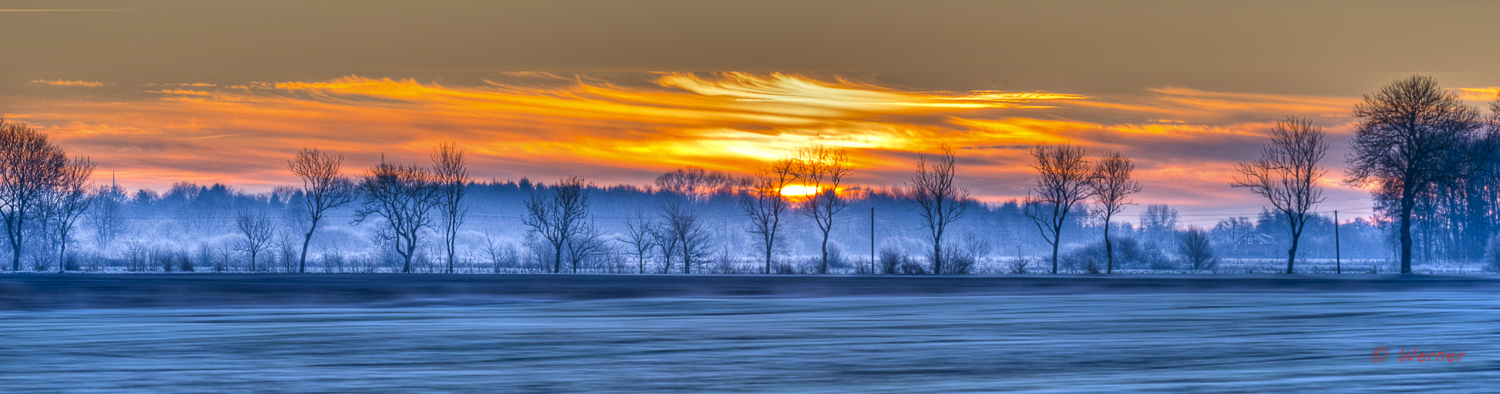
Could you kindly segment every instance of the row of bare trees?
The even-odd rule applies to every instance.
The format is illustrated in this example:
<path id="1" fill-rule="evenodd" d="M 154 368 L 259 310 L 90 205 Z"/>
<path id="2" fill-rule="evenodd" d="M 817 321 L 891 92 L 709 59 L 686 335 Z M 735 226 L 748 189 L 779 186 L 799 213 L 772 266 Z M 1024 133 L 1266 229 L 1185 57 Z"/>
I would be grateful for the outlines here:
<path id="1" fill-rule="evenodd" d="M 420 246 L 422 231 L 437 224 L 434 219 L 440 220 L 440 230 L 446 254 L 447 272 L 453 272 L 458 232 L 468 208 L 462 204 L 470 182 L 463 151 L 452 142 L 436 146 L 431 154 L 432 168 L 384 162 L 370 169 L 356 182 L 341 174 L 342 156 L 312 148 L 304 149 L 288 161 L 288 169 L 302 179 L 303 202 L 306 213 L 306 231 L 299 257 L 298 272 L 305 272 L 307 249 L 320 223 L 330 210 L 359 201 L 360 205 L 355 212 L 356 224 L 375 217 L 381 221 L 380 240 L 389 242 L 403 261 L 403 272 L 410 272 L 412 260 Z M 263 220 L 254 214 L 242 214 L 236 224 L 245 238 L 247 247 L 266 242 L 270 237 L 260 224 Z M 252 266 L 257 251 L 250 251 Z"/>
<path id="2" fill-rule="evenodd" d="M 1044 239 L 1051 247 L 1052 273 L 1057 273 L 1059 248 L 1069 215 L 1078 207 L 1092 198 L 1095 203 L 1091 209 L 1104 223 L 1104 240 L 1108 262 L 1107 272 L 1112 273 L 1114 253 L 1109 235 L 1110 219 L 1132 203 L 1128 196 L 1142 191 L 1141 185 L 1132 176 L 1134 162 L 1121 152 L 1108 152 L 1098 159 L 1088 160 L 1084 148 L 1066 145 L 1038 145 L 1030 151 L 1034 160 L 1032 167 L 1039 173 L 1035 184 L 1024 201 L 1024 214 L 1034 222 Z"/>

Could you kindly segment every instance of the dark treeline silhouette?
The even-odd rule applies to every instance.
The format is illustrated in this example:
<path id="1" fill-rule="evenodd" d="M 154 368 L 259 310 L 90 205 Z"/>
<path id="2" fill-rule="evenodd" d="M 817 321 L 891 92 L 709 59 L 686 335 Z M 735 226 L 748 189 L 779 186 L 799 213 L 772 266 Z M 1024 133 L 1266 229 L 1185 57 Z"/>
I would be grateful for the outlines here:
<path id="1" fill-rule="evenodd" d="M 1412 272 L 1412 262 L 1500 262 L 1500 115 L 1500 99 L 1487 118 L 1424 76 L 1394 82 L 1355 108 L 1358 129 L 1344 182 L 1375 189 L 1374 220 L 1352 219 L 1335 226 L 1329 210 L 1320 210 L 1325 135 L 1311 120 L 1292 118 L 1277 124 L 1258 160 L 1241 163 L 1231 186 L 1252 191 L 1271 204 L 1254 217 L 1235 216 L 1204 227 L 1191 226 L 1172 206 L 1148 203 L 1133 220 L 1121 216 L 1142 186 L 1132 178 L 1134 160 L 1116 151 L 1092 157 L 1079 145 L 1039 145 L 1031 150 L 1036 178 L 1024 200 L 978 202 L 967 195 L 964 166 L 949 147 L 913 161 L 910 181 L 895 187 L 852 186 L 847 179 L 856 170 L 843 150 L 819 146 L 799 148 L 745 176 L 688 166 L 662 173 L 652 185 L 598 185 L 579 175 L 544 181 L 475 181 L 468 172 L 462 147 L 452 143 L 434 146 L 429 163 L 404 164 L 384 161 L 367 170 L 342 168 L 344 157 L 308 147 L 288 159 L 287 170 L 303 183 L 254 194 L 221 184 L 177 183 L 163 193 L 145 189 L 129 192 L 119 185 L 89 186 L 95 168 L 87 158 L 72 158 L 27 125 L 0 121 L 0 211 L 7 236 L 3 249 L 12 271 L 257 272 L 679 273 L 846 274 L 1092 273 L 1181 271 L 1252 272 L 1328 272 L 1330 258 L 1364 262 L 1355 272 L 1379 272 L 1398 262 L 1401 272 Z"/>

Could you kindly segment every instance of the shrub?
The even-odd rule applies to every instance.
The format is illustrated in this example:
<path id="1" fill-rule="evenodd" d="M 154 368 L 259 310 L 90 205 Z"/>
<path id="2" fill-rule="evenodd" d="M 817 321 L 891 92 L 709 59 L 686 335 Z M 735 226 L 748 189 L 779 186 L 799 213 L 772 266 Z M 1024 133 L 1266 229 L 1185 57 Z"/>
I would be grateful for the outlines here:
<path id="1" fill-rule="evenodd" d="M 1500 271 L 1500 234 L 1488 241 L 1483 259 L 1489 270 L 1496 271 Z"/>
<path id="2" fill-rule="evenodd" d="M 952 275 L 969 274 L 977 264 L 978 256 L 974 254 L 964 251 L 955 250 L 951 249 L 945 249 L 944 254 L 946 254 L 944 269 L 940 274 L 948 274 Z"/>
<path id="3" fill-rule="evenodd" d="M 882 272 L 886 274 L 895 274 L 918 275 L 928 273 L 925 266 L 915 259 L 913 259 L 903 253 L 896 248 L 888 246 L 881 250 L 879 259 Z"/>
<path id="4" fill-rule="evenodd" d="M 1190 228 L 1179 237 L 1179 246 L 1178 250 L 1183 260 L 1184 264 L 1194 270 L 1209 269 L 1215 267 L 1218 261 L 1211 244 L 1207 232 L 1198 228 Z"/>
<path id="5" fill-rule="evenodd" d="M 1008 263 L 1009 273 L 1014 274 L 1027 274 L 1028 272 L 1027 268 L 1030 263 L 1030 260 L 1023 257 L 1017 257 Z"/>
<path id="6" fill-rule="evenodd" d="M 882 247 L 879 253 L 878 262 L 880 273 L 887 274 L 896 274 L 902 262 L 905 258 L 903 254 L 895 248 L 890 246 Z"/>

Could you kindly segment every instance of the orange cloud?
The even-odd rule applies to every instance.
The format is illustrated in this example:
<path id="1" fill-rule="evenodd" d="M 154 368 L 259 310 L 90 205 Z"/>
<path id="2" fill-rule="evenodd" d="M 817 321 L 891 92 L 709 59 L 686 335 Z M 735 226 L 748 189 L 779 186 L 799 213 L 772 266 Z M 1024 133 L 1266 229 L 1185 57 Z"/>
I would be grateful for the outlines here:
<path id="1" fill-rule="evenodd" d="M 999 197 L 1023 195 L 1031 176 L 1026 148 L 1039 143 L 1074 143 L 1093 151 L 1121 150 L 1141 161 L 1141 178 L 1159 199 L 1228 198 L 1225 171 L 1262 141 L 1270 122 L 1290 114 L 1319 117 L 1339 128 L 1355 99 L 1213 92 L 1181 88 L 1150 89 L 1138 97 L 1103 97 L 1048 92 L 958 91 L 907 91 L 849 79 L 790 74 L 719 73 L 715 74 L 659 73 L 628 81 L 542 73 L 512 73 L 478 84 L 441 84 L 405 79 L 350 77 L 321 81 L 256 82 L 224 86 L 203 83 L 150 85 L 176 88 L 145 91 L 142 99 L 104 102 L 70 98 L 15 100 L 11 114 L 54 136 L 72 152 L 89 155 L 127 184 L 163 188 L 173 181 L 228 182 L 255 190 L 294 182 L 283 163 L 295 150 L 312 146 L 345 154 L 352 174 L 380 159 L 422 162 L 433 144 L 454 140 L 469 150 L 478 178 L 547 178 L 580 173 L 603 183 L 646 183 L 658 173 L 685 164 L 720 170 L 746 172 L 799 146 L 818 144 L 848 148 L 857 167 L 856 182 L 893 185 L 908 178 L 916 152 L 935 152 L 942 143 L 958 149 L 965 180 L 977 195 Z"/>
<path id="2" fill-rule="evenodd" d="M 105 85 L 105 83 L 96 81 L 72 80 L 46 80 L 34 79 L 30 81 L 33 84 L 42 84 L 54 86 L 90 87 L 101 87 Z"/>

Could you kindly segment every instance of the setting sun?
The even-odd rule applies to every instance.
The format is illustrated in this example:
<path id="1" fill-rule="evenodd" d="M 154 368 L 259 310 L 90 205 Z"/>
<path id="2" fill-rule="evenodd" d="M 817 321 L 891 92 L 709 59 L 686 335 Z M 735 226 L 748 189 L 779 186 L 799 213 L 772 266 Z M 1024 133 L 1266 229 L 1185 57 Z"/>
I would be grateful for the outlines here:
<path id="1" fill-rule="evenodd" d="M 811 186 L 799 185 L 789 185 L 781 189 L 781 195 L 788 197 L 801 197 L 813 195 L 819 192 L 820 188 Z"/>

